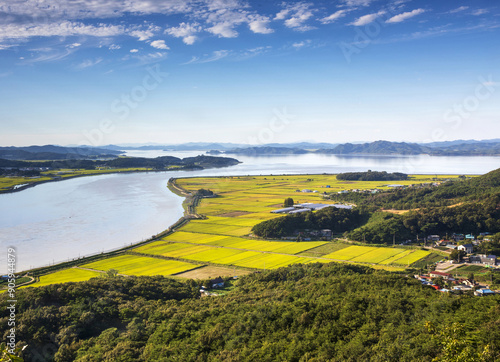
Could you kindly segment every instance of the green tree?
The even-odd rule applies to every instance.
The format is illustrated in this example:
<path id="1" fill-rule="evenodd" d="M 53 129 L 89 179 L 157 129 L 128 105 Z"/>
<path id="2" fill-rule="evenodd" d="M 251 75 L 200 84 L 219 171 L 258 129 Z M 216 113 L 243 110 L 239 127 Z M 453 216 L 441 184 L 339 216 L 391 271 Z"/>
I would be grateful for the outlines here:
<path id="1" fill-rule="evenodd" d="M 284 200 L 284 207 L 292 207 L 294 204 L 294 202 L 293 198 L 289 197 Z"/>

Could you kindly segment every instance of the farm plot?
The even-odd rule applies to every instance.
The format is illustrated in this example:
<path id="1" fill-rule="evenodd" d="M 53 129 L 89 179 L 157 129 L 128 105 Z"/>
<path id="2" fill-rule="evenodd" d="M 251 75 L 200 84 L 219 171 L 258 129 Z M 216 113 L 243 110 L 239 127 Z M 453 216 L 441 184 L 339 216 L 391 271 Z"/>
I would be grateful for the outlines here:
<path id="1" fill-rule="evenodd" d="M 374 250 L 370 251 L 350 260 L 356 262 L 360 262 L 379 263 L 389 258 L 400 254 L 404 252 L 404 249 L 384 248 L 377 248 Z"/>
<path id="2" fill-rule="evenodd" d="M 421 250 L 414 250 L 413 252 L 402 257 L 394 261 L 393 264 L 405 265 L 409 265 L 421 259 L 430 254 L 430 252 L 429 251 Z"/>
<path id="3" fill-rule="evenodd" d="M 119 274 L 136 275 L 171 275 L 190 270 L 199 267 L 199 265 L 173 260 L 164 260 L 145 256 L 127 255 L 123 255 L 114 257 L 83 265 L 82 267 L 105 271 L 110 269 L 114 269 L 118 270 Z"/>
<path id="4" fill-rule="evenodd" d="M 70 282 L 74 282 L 85 281 L 98 276 L 101 274 L 100 272 L 85 270 L 74 268 L 70 268 L 45 275 L 41 276 L 39 281 L 33 284 L 28 285 L 20 288 L 33 287 L 38 287 L 52 284 L 56 284 Z"/>
<path id="5" fill-rule="evenodd" d="M 245 227 L 230 225 L 225 225 L 205 223 L 198 223 L 190 222 L 182 227 L 182 230 L 186 232 L 200 233 L 221 235 L 236 236 L 241 236 L 249 234 L 251 230 L 251 227 Z"/>
<path id="6" fill-rule="evenodd" d="M 377 249 L 376 247 L 358 246 L 350 246 L 348 247 L 323 256 L 325 258 L 335 259 L 340 260 L 350 260 L 354 258 L 362 256 L 364 254 Z"/>

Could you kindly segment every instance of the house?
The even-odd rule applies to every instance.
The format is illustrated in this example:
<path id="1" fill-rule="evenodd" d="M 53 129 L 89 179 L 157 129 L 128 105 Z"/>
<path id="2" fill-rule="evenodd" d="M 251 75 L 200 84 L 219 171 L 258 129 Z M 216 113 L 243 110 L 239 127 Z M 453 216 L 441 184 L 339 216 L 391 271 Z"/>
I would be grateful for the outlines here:
<path id="1" fill-rule="evenodd" d="M 454 239 L 456 241 L 464 240 L 464 238 L 465 238 L 463 234 L 454 234 L 452 235 L 452 239 Z"/>
<path id="2" fill-rule="evenodd" d="M 496 293 L 491 290 L 487 288 L 481 288 L 483 289 L 479 289 L 474 292 L 474 295 L 479 296 L 484 296 L 495 295 Z"/>
<path id="3" fill-rule="evenodd" d="M 469 240 L 473 240 L 476 238 L 471 234 L 467 234 L 465 237 L 465 239 Z"/>
<path id="4" fill-rule="evenodd" d="M 304 189 L 302 190 L 301 191 L 301 192 L 306 193 L 310 193 L 313 191 L 309 189 Z"/>
<path id="5" fill-rule="evenodd" d="M 285 208 L 279 209 L 271 211 L 271 213 L 287 213 L 296 209 L 293 207 L 287 207 Z"/>
<path id="6" fill-rule="evenodd" d="M 451 274 L 437 271 L 433 271 L 429 273 L 429 274 L 431 278 L 436 278 L 441 277 L 445 280 L 453 280 L 453 277 L 452 279 Z"/>
<path id="7" fill-rule="evenodd" d="M 490 265 L 492 266 L 496 265 L 496 256 L 494 255 L 487 255 L 482 254 L 478 255 L 470 256 L 469 260 L 470 260 L 471 263 L 482 264 Z"/>
<path id="8" fill-rule="evenodd" d="M 337 192 L 339 194 L 347 194 L 348 192 L 348 190 L 342 190 Z"/>
<path id="9" fill-rule="evenodd" d="M 329 229 L 324 229 L 322 230 L 321 231 L 321 235 L 327 239 L 327 240 L 331 240 L 332 238 L 332 231 Z"/>
<path id="10" fill-rule="evenodd" d="M 473 251 L 473 244 L 462 244 L 464 245 L 459 245 L 457 248 L 457 250 L 465 251 L 467 254 L 471 254 Z"/>
<path id="11" fill-rule="evenodd" d="M 220 277 L 217 278 L 212 280 L 211 279 L 210 284 L 212 289 L 217 288 L 223 288 L 224 286 L 224 280 Z"/>
<path id="12" fill-rule="evenodd" d="M 427 237 L 427 241 L 438 241 L 440 240 L 440 236 L 438 235 L 430 235 L 428 236 Z"/>

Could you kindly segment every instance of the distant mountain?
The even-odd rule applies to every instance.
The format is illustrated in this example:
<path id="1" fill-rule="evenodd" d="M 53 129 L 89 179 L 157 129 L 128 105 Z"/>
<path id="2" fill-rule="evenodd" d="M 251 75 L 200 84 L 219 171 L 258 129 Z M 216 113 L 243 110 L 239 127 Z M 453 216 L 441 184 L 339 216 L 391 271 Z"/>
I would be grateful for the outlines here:
<path id="1" fill-rule="evenodd" d="M 282 144 L 276 143 L 266 144 L 262 146 L 269 147 L 290 148 L 296 148 L 309 150 L 322 149 L 326 149 L 333 148 L 339 144 L 328 143 L 324 143 L 304 142 L 298 142 L 296 143 L 288 143 Z"/>
<path id="2" fill-rule="evenodd" d="M 500 139 L 498 137 L 497 139 L 481 140 L 460 140 L 448 141 L 438 142 L 424 143 L 420 143 L 420 145 L 430 147 L 447 147 L 460 145 L 465 144 L 474 144 L 495 143 L 499 143 Z"/>
<path id="3" fill-rule="evenodd" d="M 251 156 L 256 156 L 263 155 L 261 156 L 270 155 L 290 155 L 305 154 L 310 152 L 308 151 L 297 148 L 273 147 L 269 147 L 266 146 L 262 147 L 258 147 L 238 148 L 226 151 L 226 154 L 235 154 Z"/>
<path id="4" fill-rule="evenodd" d="M 333 148 L 318 150 L 317 153 L 332 154 L 366 154 L 389 155 L 414 155 L 425 154 L 439 156 L 473 156 L 496 155 L 500 155 L 500 141 L 496 143 L 493 139 L 491 143 L 482 141 L 474 142 L 465 141 L 465 143 L 446 142 L 439 146 L 437 144 L 431 147 L 429 144 L 421 144 L 400 142 L 378 141 L 361 144 L 354 144 L 348 143 L 339 145 Z"/>
<path id="5" fill-rule="evenodd" d="M 367 154 L 390 155 L 417 155 L 431 152 L 429 148 L 413 143 L 381 141 L 376 141 L 371 143 L 357 144 L 348 143 L 339 145 L 331 149 L 318 150 L 317 153 L 332 154 Z"/>
<path id="6" fill-rule="evenodd" d="M 0 158 L 12 160 L 50 160 L 73 159 L 104 158 L 115 157 L 123 152 L 116 150 L 88 147 L 66 147 L 51 145 L 44 146 L 12 147 L 0 147 Z"/>

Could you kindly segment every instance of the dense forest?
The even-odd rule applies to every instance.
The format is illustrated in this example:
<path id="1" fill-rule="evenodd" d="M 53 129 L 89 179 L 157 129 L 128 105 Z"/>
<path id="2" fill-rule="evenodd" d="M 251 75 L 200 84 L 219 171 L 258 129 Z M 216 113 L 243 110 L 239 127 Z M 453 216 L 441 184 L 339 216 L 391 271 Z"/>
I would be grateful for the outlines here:
<path id="1" fill-rule="evenodd" d="M 16 334 L 19 346 L 29 345 L 22 353 L 26 361 L 238 361 L 325 361 L 329 360 L 358 361 L 492 361 L 500 359 L 500 296 L 482 298 L 444 294 L 422 285 L 415 279 L 392 273 L 354 265 L 331 263 L 324 264 L 297 265 L 245 276 L 236 281 L 233 290 L 224 296 L 199 298 L 198 283 L 194 281 L 181 282 L 163 277 L 123 277 L 97 278 L 84 282 L 23 289 L 17 292 Z M 1 309 L 0 322 L 2 337 L 5 341 L 8 311 Z"/>
<path id="2" fill-rule="evenodd" d="M 329 207 L 313 212 L 308 212 L 292 214 L 269 220 L 264 221 L 256 225 L 252 228 L 252 232 L 258 236 L 268 238 L 278 238 L 291 235 L 296 230 L 310 229 L 314 230 L 329 229 L 335 233 L 339 233 L 354 229 L 360 226 L 367 221 L 370 215 L 367 208 L 360 208 L 348 209 Z"/>
<path id="3" fill-rule="evenodd" d="M 408 176 L 407 174 L 395 172 L 396 173 L 388 173 L 385 171 L 380 172 L 378 171 L 373 171 L 369 170 L 366 172 L 351 172 L 341 173 L 336 176 L 338 180 L 361 181 L 386 181 L 403 180 L 407 180 Z"/>

